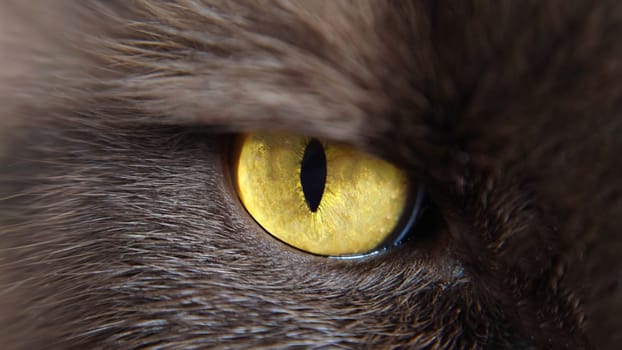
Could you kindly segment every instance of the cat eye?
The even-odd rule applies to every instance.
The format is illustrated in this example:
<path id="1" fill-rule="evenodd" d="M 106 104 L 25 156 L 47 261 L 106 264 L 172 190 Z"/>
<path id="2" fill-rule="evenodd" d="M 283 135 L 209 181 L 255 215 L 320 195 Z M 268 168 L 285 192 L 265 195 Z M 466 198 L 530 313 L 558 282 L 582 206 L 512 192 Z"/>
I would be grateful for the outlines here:
<path id="1" fill-rule="evenodd" d="M 234 155 L 234 176 L 238 195 L 243 205 L 256 222 L 270 234 L 289 245 L 306 252 L 326 256 L 358 256 L 376 252 L 403 239 L 404 231 L 412 226 L 417 209 L 412 203 L 413 186 L 406 173 L 389 162 L 362 152 L 351 146 L 302 136 L 268 133 L 252 133 L 241 135 L 237 140 Z"/>

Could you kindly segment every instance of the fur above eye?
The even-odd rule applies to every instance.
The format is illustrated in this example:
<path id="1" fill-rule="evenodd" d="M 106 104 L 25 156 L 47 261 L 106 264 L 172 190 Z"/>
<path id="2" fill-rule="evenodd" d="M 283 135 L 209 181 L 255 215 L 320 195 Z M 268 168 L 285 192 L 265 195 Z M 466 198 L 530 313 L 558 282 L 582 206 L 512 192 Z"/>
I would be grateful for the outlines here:
<path id="1" fill-rule="evenodd" d="M 240 136 L 237 143 L 234 162 L 236 187 L 242 204 L 257 223 L 273 236 L 298 249 L 314 254 L 328 256 L 356 256 L 375 252 L 395 243 L 403 237 L 404 226 L 411 226 L 416 210 L 411 202 L 413 185 L 404 171 L 383 160 L 362 152 L 350 146 L 301 136 L 267 133 L 252 133 Z"/>

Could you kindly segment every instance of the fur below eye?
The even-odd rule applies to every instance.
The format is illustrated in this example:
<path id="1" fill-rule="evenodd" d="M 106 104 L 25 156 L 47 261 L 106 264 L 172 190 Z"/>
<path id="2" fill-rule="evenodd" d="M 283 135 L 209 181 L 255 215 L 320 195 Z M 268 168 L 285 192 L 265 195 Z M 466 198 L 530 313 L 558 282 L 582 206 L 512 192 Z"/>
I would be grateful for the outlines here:
<path id="1" fill-rule="evenodd" d="M 405 215 L 414 216 L 411 201 L 412 186 L 406 173 L 385 161 L 346 145 L 300 136 L 266 133 L 253 133 L 240 136 L 237 145 L 235 166 L 235 182 L 242 204 L 259 225 L 276 238 L 300 250 L 315 254 L 329 256 L 354 256 L 373 252 L 395 243 L 404 220 L 412 224 L 412 218 L 403 219 Z"/>

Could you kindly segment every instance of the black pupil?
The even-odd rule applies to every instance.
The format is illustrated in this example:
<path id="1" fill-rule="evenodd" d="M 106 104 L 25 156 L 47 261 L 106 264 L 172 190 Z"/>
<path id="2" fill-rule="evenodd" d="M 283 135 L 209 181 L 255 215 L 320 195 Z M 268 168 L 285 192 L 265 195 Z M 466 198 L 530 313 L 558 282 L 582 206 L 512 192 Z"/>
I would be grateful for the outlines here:
<path id="1" fill-rule="evenodd" d="M 317 139 L 311 139 L 305 149 L 301 164 L 300 179 L 303 191 L 307 205 L 312 212 L 315 212 L 319 206 L 322 198 L 325 186 L 327 173 L 326 156 L 322 145 Z"/>

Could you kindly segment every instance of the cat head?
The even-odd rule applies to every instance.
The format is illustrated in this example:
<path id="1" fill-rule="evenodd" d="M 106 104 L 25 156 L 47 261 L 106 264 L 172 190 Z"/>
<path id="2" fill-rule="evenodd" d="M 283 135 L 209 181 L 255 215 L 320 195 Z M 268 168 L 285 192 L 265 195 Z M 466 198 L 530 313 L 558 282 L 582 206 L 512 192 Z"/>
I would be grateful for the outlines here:
<path id="1" fill-rule="evenodd" d="M 205 346 L 260 347 L 412 347 L 425 349 L 514 348 L 613 348 L 619 341 L 620 289 L 620 150 L 621 46 L 619 39 L 622 14 L 615 1 L 483 2 L 346 2 L 93 1 L 31 3 L 1 5 L 23 31 L 4 37 L 7 67 L 21 67 L 3 79 L 0 198 L 0 341 L 12 348 L 157 347 L 188 348 Z M 400 166 L 426 189 L 426 207 L 409 240 L 395 249 L 365 259 L 337 260 L 302 253 L 270 237 L 246 213 L 238 201 L 226 166 L 232 134 L 258 130 L 288 132 L 348 143 Z"/>

